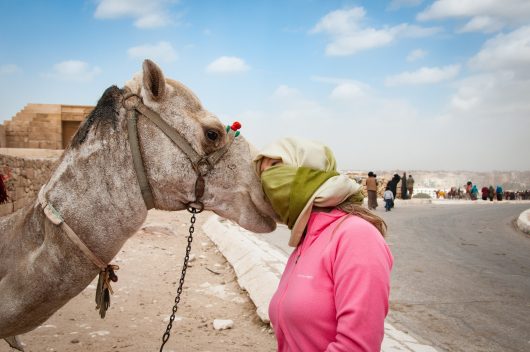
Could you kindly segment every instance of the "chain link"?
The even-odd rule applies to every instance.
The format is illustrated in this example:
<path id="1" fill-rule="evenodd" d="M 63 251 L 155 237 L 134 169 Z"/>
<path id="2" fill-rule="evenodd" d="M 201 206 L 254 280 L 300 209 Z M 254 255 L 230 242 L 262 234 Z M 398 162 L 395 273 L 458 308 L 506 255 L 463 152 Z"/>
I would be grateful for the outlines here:
<path id="1" fill-rule="evenodd" d="M 189 235 L 187 238 L 187 242 L 188 242 L 184 259 L 184 262 L 177 292 L 172 310 L 168 324 L 165 332 L 162 338 L 162 343 L 159 351 L 162 352 L 164 346 L 170 337 L 170 333 L 175 317 L 178 307 L 177 307 L 180 300 L 180 296 L 182 292 L 187 268 L 191 249 L 191 242 L 192 244 L 194 229 L 195 231 L 194 225 L 196 221 L 196 214 L 200 213 L 203 209 L 198 209 L 191 207 L 187 209 L 192 215 L 190 220 Z"/>

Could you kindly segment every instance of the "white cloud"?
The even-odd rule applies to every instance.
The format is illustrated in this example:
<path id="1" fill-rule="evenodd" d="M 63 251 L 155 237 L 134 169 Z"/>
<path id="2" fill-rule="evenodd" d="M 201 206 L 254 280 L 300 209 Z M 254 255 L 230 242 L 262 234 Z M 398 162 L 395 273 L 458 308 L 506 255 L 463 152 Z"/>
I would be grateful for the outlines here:
<path id="1" fill-rule="evenodd" d="M 334 87 L 329 95 L 329 98 L 336 101 L 340 101 L 345 102 L 354 100 L 372 94 L 372 90 L 370 86 L 362 82 L 355 80 L 350 79 L 333 77 L 317 76 L 312 76 L 311 80 L 322 83 L 329 84 L 333 85 Z"/>
<path id="2" fill-rule="evenodd" d="M 353 82 L 348 82 L 344 83 L 339 83 L 332 91 L 330 95 L 331 99 L 343 101 L 348 101 L 353 100 L 364 97 L 366 93 L 365 92 L 362 86 Z"/>
<path id="3" fill-rule="evenodd" d="M 161 41 L 156 44 L 148 44 L 132 47 L 127 50 L 128 56 L 132 58 L 147 59 L 157 60 L 161 61 L 170 62 L 177 60 L 178 56 L 176 51 L 170 43 L 165 41 Z"/>
<path id="4" fill-rule="evenodd" d="M 98 75 L 103 71 L 97 66 L 92 66 L 87 63 L 83 61 L 75 60 L 66 60 L 58 63 L 54 65 L 50 73 L 45 74 L 46 77 L 48 77 L 61 80 L 70 81 L 86 82 L 91 80 Z"/>
<path id="5" fill-rule="evenodd" d="M 385 83 L 387 86 L 408 85 L 432 84 L 451 79 L 456 77 L 460 70 L 460 65 L 450 65 L 443 67 L 423 67 L 416 71 L 412 72 L 405 72 L 386 78 Z"/>
<path id="6" fill-rule="evenodd" d="M 309 33 L 326 33 L 331 37 L 331 41 L 326 48 L 326 54 L 330 56 L 342 56 L 355 54 L 360 51 L 385 46 L 389 44 L 399 37 L 421 37 L 430 36 L 440 31 L 440 28 L 433 27 L 427 28 L 404 23 L 391 27 L 385 27 L 378 29 L 364 26 L 363 21 L 366 14 L 365 10 L 361 6 L 347 9 L 332 11 L 323 17 Z"/>
<path id="7" fill-rule="evenodd" d="M 530 77 L 530 26 L 524 26 L 506 34 L 499 34 L 486 42 L 478 53 L 469 60 L 470 67 L 476 70 L 507 70 Z"/>
<path id="8" fill-rule="evenodd" d="M 527 135 L 530 130 L 530 101 L 527 96 L 530 89 L 530 26 L 525 26 L 506 34 L 500 34 L 486 42 L 477 54 L 469 60 L 469 66 L 474 70 L 474 74 L 455 82 L 455 92 L 450 99 L 447 110 L 444 114 L 447 126 L 452 128 L 452 137 L 463 140 L 467 137 L 467 142 L 461 142 L 460 146 L 465 146 L 467 155 L 477 155 L 472 162 L 486 164 L 488 168 L 504 169 L 529 169 L 530 163 L 523 157 L 525 151 L 530 150 L 530 140 Z M 471 132 L 476 138 L 469 138 Z M 494 167 L 490 164 L 494 160 Z M 474 142 L 475 139 L 482 142 Z"/>
<path id="9" fill-rule="evenodd" d="M 175 23 L 177 16 L 172 14 L 168 7 L 172 4 L 178 2 L 173 0 L 152 0 L 148 1 L 140 0 L 101 0 L 97 6 L 94 16 L 99 19 L 113 19 L 125 17 L 130 17 L 135 19 L 134 25 L 139 28 L 153 28 L 166 26 L 170 24 Z"/>
<path id="10" fill-rule="evenodd" d="M 206 68 L 206 72 L 213 73 L 218 73 L 222 74 L 229 73 L 239 73 L 248 71 L 250 68 L 243 59 L 236 57 L 223 56 L 218 58 L 209 64 Z"/>
<path id="11" fill-rule="evenodd" d="M 527 135 L 530 130 L 530 102 L 526 97 L 530 87 L 530 80 L 513 75 L 494 73 L 484 73 L 473 77 L 454 82 L 455 96 L 448 100 L 446 111 L 440 111 L 433 115 L 417 109 L 412 103 L 402 99 L 390 99 L 382 97 L 376 92 L 367 92 L 362 82 L 357 82 L 366 95 L 360 99 L 340 100 L 332 99 L 326 100 L 309 98 L 304 89 L 283 85 L 277 88 L 263 110 L 230 113 L 246 123 L 245 137 L 260 148 L 283 136 L 298 136 L 320 141 L 330 146 L 336 156 L 339 169 L 402 169 L 414 170 L 421 169 L 483 170 L 500 169 L 528 169 L 530 165 L 524 154 L 530 147 L 530 141 Z M 313 81 L 331 85 L 328 96 L 346 86 L 350 79 L 326 77 L 312 77 Z M 401 136 L 396 143 L 396 138 L 386 138 L 389 130 L 393 136 Z"/>
<path id="12" fill-rule="evenodd" d="M 530 79 L 499 72 L 490 72 L 475 75 L 458 82 L 456 92 L 451 99 L 449 108 L 447 113 L 448 117 L 447 122 L 452 128 L 452 138 L 463 141 L 458 144 L 465 148 L 465 153 L 473 158 L 467 162 L 471 165 L 486 165 L 481 168 L 498 169 L 530 169 L 530 164 L 526 155 L 530 147 L 530 140 L 527 135 L 530 130 L 530 102 L 527 94 L 530 90 Z"/>
<path id="13" fill-rule="evenodd" d="M 456 91 L 450 99 L 450 115 L 457 119 L 477 122 L 480 126 L 496 124 L 501 120 L 503 125 L 514 127 L 515 134 L 520 134 L 521 140 L 529 140 L 521 130 L 526 131 L 530 130 L 530 101 L 527 96 L 530 89 L 530 26 L 525 26 L 506 34 L 500 34 L 484 43 L 479 52 L 469 60 L 469 65 L 476 73 L 456 83 Z"/>
<path id="14" fill-rule="evenodd" d="M 475 16 L 468 22 L 457 31 L 460 32 L 480 32 L 489 33 L 498 31 L 504 26 L 500 21 L 488 16 Z"/>
<path id="15" fill-rule="evenodd" d="M 17 65 L 13 64 L 6 64 L 4 65 L 0 65 L 0 76 L 4 76 L 11 75 L 18 73 L 22 71 Z"/>
<path id="16" fill-rule="evenodd" d="M 310 99 L 301 90 L 284 85 L 277 88 L 272 95 L 272 103 L 268 104 L 265 111 L 249 111 L 236 114 L 250 126 L 245 136 L 260 148 L 279 138 L 287 136 L 297 136 L 320 141 L 330 146 L 336 156 L 339 169 L 402 168 L 411 161 L 421 163 L 423 150 L 413 148 L 416 143 L 423 140 L 422 136 L 400 140 L 400 148 L 413 151 L 412 155 L 408 153 L 397 153 L 389 159 L 388 154 L 379 151 L 384 150 L 395 150 L 395 140 L 384 137 L 386 131 L 392 131 L 392 135 L 409 135 L 411 125 L 415 126 L 414 131 L 423 128 L 425 124 L 418 120 L 419 113 L 406 101 L 380 98 L 375 95 L 366 95 L 361 99 L 346 101 Z M 330 89 L 330 96 L 333 91 L 339 91 L 348 86 L 347 79 L 337 79 L 340 83 Z M 358 82 L 359 87 L 364 87 L 364 83 Z M 333 82 L 326 80 L 325 84 Z"/>
<path id="17" fill-rule="evenodd" d="M 469 22 L 460 29 L 460 31 L 475 31 L 490 32 L 499 30 L 505 25 L 515 25 L 527 23 L 530 16 L 530 1 L 526 0 L 483 0 L 479 1 L 473 0 L 437 0 L 427 8 L 417 15 L 417 19 L 421 21 L 454 18 L 472 18 Z"/>
<path id="18" fill-rule="evenodd" d="M 420 5 L 422 2 L 422 0 L 391 0 L 389 5 L 388 8 L 390 10 L 396 10 L 403 7 L 414 7 Z"/>
<path id="19" fill-rule="evenodd" d="M 345 33 L 349 33 L 357 31 L 360 23 L 365 16 L 366 12 L 363 7 L 355 7 L 349 9 L 332 11 L 324 16 L 311 31 L 314 33 L 325 32 L 336 35 L 344 35 Z"/>
<path id="20" fill-rule="evenodd" d="M 408 62 L 413 62 L 423 58 L 427 55 L 427 51 L 420 49 L 416 49 L 412 51 L 407 55 L 406 60 Z"/>

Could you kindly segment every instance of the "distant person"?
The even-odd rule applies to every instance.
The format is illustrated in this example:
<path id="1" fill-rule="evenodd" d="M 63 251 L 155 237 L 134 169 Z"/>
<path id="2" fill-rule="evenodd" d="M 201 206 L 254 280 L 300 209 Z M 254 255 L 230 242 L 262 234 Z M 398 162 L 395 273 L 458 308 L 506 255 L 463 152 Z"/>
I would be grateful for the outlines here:
<path id="1" fill-rule="evenodd" d="M 407 178 L 406 176 L 406 172 L 404 172 L 402 177 L 401 180 L 402 180 L 401 185 L 401 199 L 405 199 L 405 200 L 409 198 L 408 195 L 406 183 Z"/>
<path id="2" fill-rule="evenodd" d="M 502 187 L 499 185 L 497 185 L 495 193 L 496 193 L 496 196 L 498 201 L 502 201 L 503 199 L 504 192 L 503 191 Z"/>
<path id="3" fill-rule="evenodd" d="M 272 298 L 269 307 L 269 316 L 278 343 L 277 348 L 278 352 L 299 351 L 380 351 L 384 333 L 384 322 L 389 306 L 390 274 L 393 261 L 391 253 L 383 237 L 387 229 L 383 219 L 362 206 L 363 197 L 361 186 L 348 177 L 337 172 L 334 156 L 330 149 L 322 144 L 298 138 L 284 138 L 261 151 L 254 160 L 255 169 L 260 178 L 264 192 L 281 222 L 286 224 L 291 231 L 288 244 L 296 248 L 289 257 L 276 292 Z"/>
<path id="4" fill-rule="evenodd" d="M 465 188 L 466 194 L 466 199 L 472 199 L 471 195 L 471 191 L 472 187 L 473 186 L 471 181 L 468 181 L 466 184 Z"/>
<path id="5" fill-rule="evenodd" d="M 378 176 L 371 171 L 368 174 L 368 179 L 367 177 L 366 183 L 368 198 L 368 209 L 372 210 L 376 210 L 377 206 L 378 206 L 377 199 L 377 180 L 376 177 Z"/>
<path id="6" fill-rule="evenodd" d="M 409 175 L 406 181 L 406 184 L 409 195 L 409 198 L 412 198 L 414 186 L 414 182 L 415 182 L 413 177 L 411 176 L 413 175 Z"/>
<path id="7" fill-rule="evenodd" d="M 477 200 L 478 198 L 478 189 L 476 185 L 473 185 L 471 189 L 471 200 Z"/>
<path id="8" fill-rule="evenodd" d="M 397 191 L 397 184 L 400 182 L 401 178 L 398 174 L 394 174 L 393 178 L 389 181 L 387 185 L 389 188 L 389 189 L 393 194 L 393 199 L 396 199 Z M 394 208 L 394 205 L 393 206 Z"/>
<path id="9" fill-rule="evenodd" d="M 481 190 L 481 196 L 482 200 L 487 201 L 489 196 L 489 188 L 486 186 L 484 186 Z"/>
<path id="10" fill-rule="evenodd" d="M 391 209 L 393 208 L 394 204 L 394 196 L 392 192 L 388 186 L 387 186 L 385 191 L 383 195 L 383 198 L 385 202 L 385 208 L 387 212 L 392 210 Z"/>
<path id="11" fill-rule="evenodd" d="M 491 184 L 488 189 L 489 192 L 488 195 L 490 201 L 494 201 L 493 200 L 495 196 L 495 190 Z"/>

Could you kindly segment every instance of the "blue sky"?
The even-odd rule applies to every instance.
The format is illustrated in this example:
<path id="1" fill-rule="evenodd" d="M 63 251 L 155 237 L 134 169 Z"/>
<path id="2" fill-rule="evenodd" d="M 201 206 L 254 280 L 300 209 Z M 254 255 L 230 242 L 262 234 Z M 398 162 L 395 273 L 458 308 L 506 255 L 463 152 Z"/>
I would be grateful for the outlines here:
<path id="1" fill-rule="evenodd" d="M 45 1 L 0 0 L 0 122 L 10 118 L 28 103 L 95 104 L 105 88 L 113 84 L 121 86 L 139 70 L 143 59 L 150 58 L 159 64 L 167 76 L 181 81 L 197 94 L 205 106 L 227 124 L 238 119 L 243 125 L 242 133 L 259 148 L 283 136 L 294 135 L 318 140 L 332 146 L 341 169 L 369 169 L 530 170 L 530 0 L 472 0 L 314 1 L 308 0 L 262 1 L 121 0 Z"/>

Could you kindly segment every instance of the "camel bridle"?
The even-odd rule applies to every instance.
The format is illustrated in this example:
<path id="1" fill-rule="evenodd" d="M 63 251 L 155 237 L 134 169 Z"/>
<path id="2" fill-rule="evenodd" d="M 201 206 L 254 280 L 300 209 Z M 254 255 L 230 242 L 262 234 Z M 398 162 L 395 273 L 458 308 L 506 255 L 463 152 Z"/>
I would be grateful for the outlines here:
<path id="1" fill-rule="evenodd" d="M 145 105 L 141 96 L 134 93 L 126 93 L 122 99 L 122 105 L 127 111 L 127 122 L 128 136 L 135 170 L 145 204 L 148 210 L 154 208 L 154 201 L 151 189 L 147 178 L 139 143 L 137 123 L 139 115 L 145 117 L 155 124 L 188 158 L 197 176 L 195 184 L 195 199 L 187 204 L 187 210 L 196 209 L 199 214 L 204 208 L 204 204 L 200 201 L 204 194 L 205 184 L 204 177 L 214 168 L 217 163 L 229 149 L 235 138 L 229 131 L 229 137 L 227 143 L 219 149 L 209 154 L 201 155 L 195 150 L 186 138 L 164 120 L 160 116 L 160 115 Z"/>
<path id="2" fill-rule="evenodd" d="M 180 300 L 191 250 L 191 245 L 193 238 L 194 226 L 196 219 L 195 215 L 203 211 L 204 205 L 201 200 L 202 196 L 204 195 L 205 183 L 204 177 L 214 168 L 217 163 L 229 149 L 234 140 L 236 135 L 230 130 L 228 130 L 228 139 L 225 145 L 219 149 L 209 154 L 201 155 L 195 151 L 191 145 L 177 130 L 173 128 L 156 113 L 144 104 L 142 98 L 138 94 L 132 93 L 126 93 L 122 99 L 122 106 L 127 110 L 127 122 L 128 136 L 135 170 L 145 204 L 148 210 L 154 208 L 154 202 L 152 192 L 147 177 L 140 149 L 137 124 L 139 115 L 147 118 L 152 122 L 169 138 L 180 148 L 189 159 L 194 170 L 197 176 L 194 189 L 195 195 L 195 199 L 187 204 L 187 209 L 192 215 L 190 221 L 189 234 L 187 238 L 187 245 L 179 284 L 167 327 L 162 337 L 162 341 L 159 352 L 162 352 L 165 344 L 169 340 L 172 327 Z"/>

